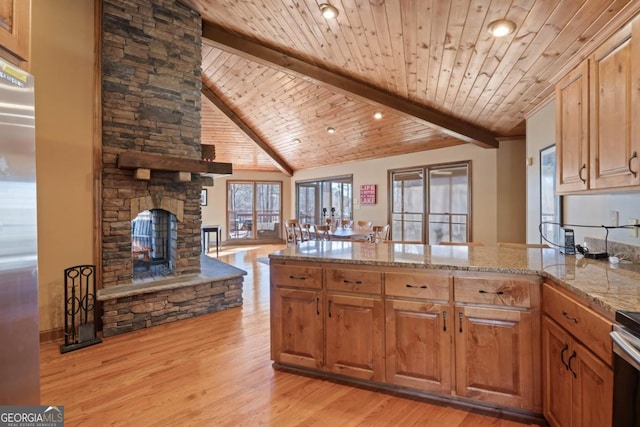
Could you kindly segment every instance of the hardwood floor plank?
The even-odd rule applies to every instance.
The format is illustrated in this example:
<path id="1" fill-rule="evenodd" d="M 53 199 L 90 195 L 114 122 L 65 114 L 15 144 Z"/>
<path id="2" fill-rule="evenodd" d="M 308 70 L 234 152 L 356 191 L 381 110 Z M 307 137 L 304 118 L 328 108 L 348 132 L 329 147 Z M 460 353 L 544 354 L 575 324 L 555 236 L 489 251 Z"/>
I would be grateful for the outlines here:
<path id="1" fill-rule="evenodd" d="M 247 271 L 243 292 L 244 306 L 107 338 L 101 344 L 64 354 L 59 353 L 58 342 L 41 345 L 41 403 L 47 405 L 64 405 L 66 426 L 102 425 L 259 426 L 408 426 L 412 425 L 445 427 L 468 426 L 516 427 L 529 425 L 440 405 L 436 405 L 315 378 L 274 370 L 270 359 L 269 312 L 269 266 L 255 260 L 283 247 L 274 245 L 240 247 L 222 247 L 220 253 L 220 259 Z"/>

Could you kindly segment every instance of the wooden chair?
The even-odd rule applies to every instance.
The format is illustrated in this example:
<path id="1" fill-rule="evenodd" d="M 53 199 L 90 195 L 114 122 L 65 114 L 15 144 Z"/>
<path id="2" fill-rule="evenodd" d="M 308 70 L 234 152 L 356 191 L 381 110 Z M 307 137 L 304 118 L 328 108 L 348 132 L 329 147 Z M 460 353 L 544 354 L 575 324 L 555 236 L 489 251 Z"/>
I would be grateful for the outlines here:
<path id="1" fill-rule="evenodd" d="M 379 243 L 388 240 L 390 228 L 390 224 L 388 224 L 384 226 L 373 226 L 372 228 L 372 232 L 371 241 L 375 243 Z"/>
<path id="2" fill-rule="evenodd" d="M 301 241 L 308 241 L 313 239 L 313 232 L 311 228 L 311 224 L 306 223 L 301 225 Z"/>
<path id="3" fill-rule="evenodd" d="M 297 219 L 290 219 L 284 221 L 285 227 L 285 232 L 286 240 L 287 244 L 291 243 L 293 244 L 297 244 L 298 240 L 301 240 L 302 230 Z"/>
<path id="4" fill-rule="evenodd" d="M 357 221 L 357 229 L 362 230 L 371 230 L 372 226 L 372 221 L 368 221 L 361 220 Z"/>
<path id="5" fill-rule="evenodd" d="M 329 233 L 331 229 L 329 225 L 314 225 L 315 233 L 315 239 L 318 240 L 326 240 L 330 242 L 331 238 Z"/>
<path id="6" fill-rule="evenodd" d="M 504 242 L 501 242 L 497 243 L 498 248 L 499 247 L 516 248 L 548 248 L 550 247 L 546 244 L 528 244 L 524 243 Z"/>
<path id="7" fill-rule="evenodd" d="M 351 229 L 353 226 L 353 220 L 341 220 L 341 225 L 343 229 Z"/>
<path id="8" fill-rule="evenodd" d="M 484 244 L 480 242 L 453 242 L 442 241 L 438 243 L 440 244 L 439 245 L 461 246 L 484 246 Z"/>

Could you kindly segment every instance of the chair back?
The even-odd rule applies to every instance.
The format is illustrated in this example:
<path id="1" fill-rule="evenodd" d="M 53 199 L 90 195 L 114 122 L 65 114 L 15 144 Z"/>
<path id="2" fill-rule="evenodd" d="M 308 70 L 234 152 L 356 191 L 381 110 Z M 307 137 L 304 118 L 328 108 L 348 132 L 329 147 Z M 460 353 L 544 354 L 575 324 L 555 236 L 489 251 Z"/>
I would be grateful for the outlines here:
<path id="1" fill-rule="evenodd" d="M 285 233 L 287 245 L 289 243 L 297 244 L 298 240 L 301 240 L 302 236 L 302 230 L 297 219 L 290 219 L 284 221 L 285 227 Z"/>
<path id="2" fill-rule="evenodd" d="M 379 243 L 383 241 L 388 240 L 390 225 L 388 224 L 384 226 L 373 226 L 372 229 L 372 235 L 371 240 L 375 243 Z"/>
<path id="3" fill-rule="evenodd" d="M 371 230 L 372 226 L 372 221 L 359 220 L 358 222 L 357 220 L 357 228 L 360 230 Z"/>
<path id="4" fill-rule="evenodd" d="M 353 226 L 353 220 L 341 220 L 341 225 L 343 229 L 351 229 Z"/>
<path id="5" fill-rule="evenodd" d="M 329 232 L 330 232 L 330 226 L 328 225 L 314 225 L 315 233 L 315 239 L 318 240 L 331 240 Z"/>
<path id="6" fill-rule="evenodd" d="M 506 242 L 501 242 L 497 243 L 498 248 L 499 247 L 516 248 L 548 248 L 550 247 L 546 244 L 528 244 L 524 243 Z"/>

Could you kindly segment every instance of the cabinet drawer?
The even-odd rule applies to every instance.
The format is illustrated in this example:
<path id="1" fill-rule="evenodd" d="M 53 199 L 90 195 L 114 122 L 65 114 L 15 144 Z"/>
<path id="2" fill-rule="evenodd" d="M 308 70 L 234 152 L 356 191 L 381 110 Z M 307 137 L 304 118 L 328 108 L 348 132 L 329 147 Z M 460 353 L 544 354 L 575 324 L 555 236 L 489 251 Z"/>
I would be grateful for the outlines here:
<path id="1" fill-rule="evenodd" d="M 373 294 L 380 294 L 382 288 L 381 284 L 382 273 L 377 271 L 338 269 L 327 268 L 326 271 L 326 290 L 351 292 Z"/>
<path id="2" fill-rule="evenodd" d="M 494 305 L 504 306 L 523 307 L 527 308 L 531 307 L 530 281 L 526 279 L 514 278 L 498 277 L 454 277 L 454 293 L 456 302 L 461 302 Z"/>
<path id="3" fill-rule="evenodd" d="M 578 340 L 604 361 L 610 365 L 612 365 L 613 352 L 611 339 L 609 335 L 612 329 L 612 323 L 606 319 L 575 300 L 554 289 L 546 283 L 543 287 L 543 311 Z"/>
<path id="4" fill-rule="evenodd" d="M 421 299 L 449 300 L 449 283 L 450 277 L 445 275 L 414 273 L 386 272 L 385 275 L 385 295 L 390 296 L 405 297 Z"/>
<path id="5" fill-rule="evenodd" d="M 270 278 L 272 283 L 279 287 L 292 287 L 316 289 L 322 289 L 322 269 L 318 267 L 291 265 L 272 265 L 270 271 Z"/>

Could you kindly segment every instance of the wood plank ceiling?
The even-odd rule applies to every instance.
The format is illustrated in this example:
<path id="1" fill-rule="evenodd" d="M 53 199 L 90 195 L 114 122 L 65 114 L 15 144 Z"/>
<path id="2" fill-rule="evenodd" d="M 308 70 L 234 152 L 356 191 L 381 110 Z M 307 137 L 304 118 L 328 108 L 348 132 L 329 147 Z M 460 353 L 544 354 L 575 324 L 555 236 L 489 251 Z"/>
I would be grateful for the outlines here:
<path id="1" fill-rule="evenodd" d="M 203 19 L 202 74 L 203 82 L 202 143 L 216 145 L 216 161 L 233 163 L 234 170 L 283 171 L 289 175 L 296 170 L 426 150 L 471 142 L 486 147 L 495 138 L 525 135 L 524 118 L 552 96 L 555 82 L 587 56 L 606 36 L 640 10 L 638 0 L 330 0 L 340 13 L 335 20 L 327 20 L 320 15 L 320 0 L 181 0 L 201 13 Z M 518 25 L 514 34 L 496 39 L 485 30 L 489 22 L 506 17 Z M 439 114 L 441 122 L 428 120 L 428 114 Z M 385 114 L 379 121 L 373 118 L 375 110 Z M 337 130 L 333 135 L 326 132 L 329 126 Z M 264 59 L 271 54 L 276 60 Z"/>

